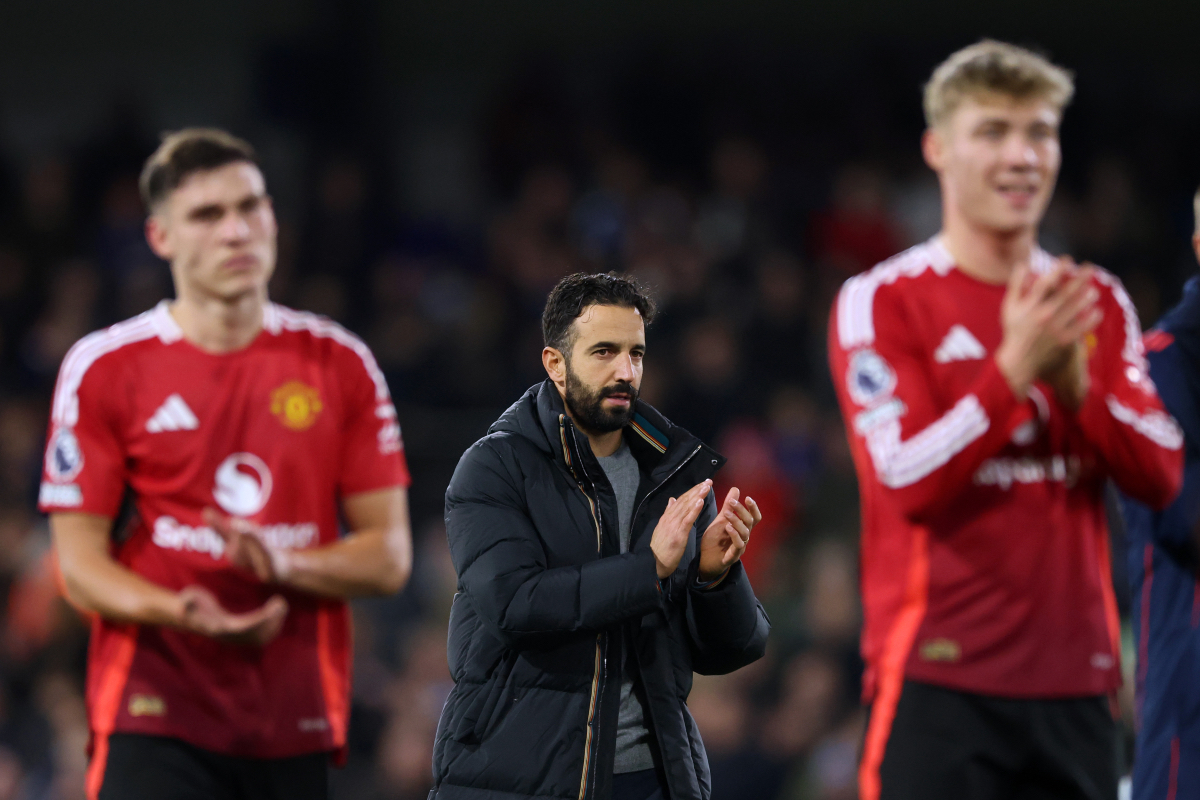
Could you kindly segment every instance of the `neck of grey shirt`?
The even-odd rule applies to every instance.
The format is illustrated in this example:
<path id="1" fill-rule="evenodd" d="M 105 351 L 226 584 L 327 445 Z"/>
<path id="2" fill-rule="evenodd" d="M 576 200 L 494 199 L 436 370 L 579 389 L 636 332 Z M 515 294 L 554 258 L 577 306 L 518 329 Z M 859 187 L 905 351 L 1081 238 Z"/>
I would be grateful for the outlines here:
<path id="1" fill-rule="evenodd" d="M 628 671 L 623 663 L 620 705 L 618 720 L 614 773 L 620 774 L 654 768 L 651 746 L 651 735 L 645 723 L 645 712 Z M 619 447 L 611 456 L 597 458 L 615 494 L 618 513 L 620 548 L 621 553 L 629 552 L 632 518 L 640 477 L 638 464 L 623 437 Z M 632 645 L 626 638 L 624 650 L 628 654 Z"/>

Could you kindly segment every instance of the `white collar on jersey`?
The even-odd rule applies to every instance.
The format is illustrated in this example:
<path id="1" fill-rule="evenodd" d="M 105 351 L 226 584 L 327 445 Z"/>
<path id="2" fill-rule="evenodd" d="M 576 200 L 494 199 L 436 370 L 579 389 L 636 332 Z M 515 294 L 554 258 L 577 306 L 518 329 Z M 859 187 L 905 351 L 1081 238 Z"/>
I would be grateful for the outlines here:
<path id="1" fill-rule="evenodd" d="M 170 313 L 169 307 L 170 301 L 165 299 L 160 301 L 150 313 L 156 333 L 164 344 L 170 344 L 183 339 L 183 331 Z M 282 328 L 282 321 L 278 306 L 268 301 L 264 306 L 263 317 L 263 328 L 273 335 L 278 335 Z"/>
<path id="2" fill-rule="evenodd" d="M 957 266 L 955 259 L 946 246 L 942 234 L 937 234 L 928 241 L 928 257 L 931 265 L 939 274 L 943 274 L 951 268 Z M 1044 274 L 1050 271 L 1054 266 L 1055 258 L 1040 246 L 1036 244 L 1031 259 L 1031 269 L 1038 274 Z"/>
<path id="3" fill-rule="evenodd" d="M 151 313 L 155 330 L 161 341 L 165 344 L 170 344 L 183 339 L 183 331 L 170 313 L 169 308 L 169 300 L 164 299 L 159 302 Z"/>

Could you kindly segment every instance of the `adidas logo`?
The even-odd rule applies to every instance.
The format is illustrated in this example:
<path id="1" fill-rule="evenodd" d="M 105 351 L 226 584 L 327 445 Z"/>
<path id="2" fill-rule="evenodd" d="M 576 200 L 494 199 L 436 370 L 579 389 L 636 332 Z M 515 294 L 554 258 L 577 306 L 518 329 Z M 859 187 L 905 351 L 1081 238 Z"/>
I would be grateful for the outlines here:
<path id="1" fill-rule="evenodd" d="M 198 419 L 179 394 L 172 394 L 166 400 L 155 412 L 146 425 L 146 430 L 151 433 L 184 430 L 196 430 L 199 426 Z"/>
<path id="2" fill-rule="evenodd" d="M 986 358 L 987 352 L 983 346 L 965 327 L 956 324 L 952 326 L 935 352 L 934 358 L 937 363 L 945 364 L 954 361 L 976 360 Z"/>

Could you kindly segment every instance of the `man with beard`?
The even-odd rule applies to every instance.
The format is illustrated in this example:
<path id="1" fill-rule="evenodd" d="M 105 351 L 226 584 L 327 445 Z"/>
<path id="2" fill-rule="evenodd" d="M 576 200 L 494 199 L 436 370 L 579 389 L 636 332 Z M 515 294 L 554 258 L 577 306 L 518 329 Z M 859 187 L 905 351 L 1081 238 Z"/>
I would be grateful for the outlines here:
<path id="1" fill-rule="evenodd" d="M 435 745 L 433 798 L 516 798 L 540 796 L 642 800 L 707 800 L 710 790 L 707 759 L 686 702 L 693 674 L 729 673 L 761 657 L 770 626 L 739 561 L 761 515 L 755 502 L 732 488 L 718 510 L 710 485 L 723 457 L 638 399 L 647 325 L 653 318 L 653 303 L 634 282 L 617 276 L 576 274 L 563 279 L 550 294 L 543 315 L 543 363 L 549 378 L 524 394 L 461 459 L 446 493 L 446 528 L 459 583 L 448 630 L 449 667 L 456 685 L 443 709 Z"/>

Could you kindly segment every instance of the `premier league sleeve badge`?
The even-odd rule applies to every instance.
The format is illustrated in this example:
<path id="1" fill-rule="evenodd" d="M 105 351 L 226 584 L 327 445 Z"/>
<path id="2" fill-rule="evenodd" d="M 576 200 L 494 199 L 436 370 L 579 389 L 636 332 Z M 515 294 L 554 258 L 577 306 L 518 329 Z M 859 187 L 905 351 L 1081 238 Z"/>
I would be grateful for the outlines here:
<path id="1" fill-rule="evenodd" d="M 870 406 L 892 394 L 896 386 L 896 373 L 885 359 L 871 349 L 863 349 L 854 353 L 850 359 L 846 377 L 848 391 L 851 398 L 858 406 L 865 407 Z"/>
<path id="2" fill-rule="evenodd" d="M 51 480 L 60 483 L 66 483 L 72 481 L 80 472 L 84 464 L 84 457 L 78 441 L 71 428 L 67 427 L 57 428 L 51 438 L 46 453 L 46 471 Z"/>

